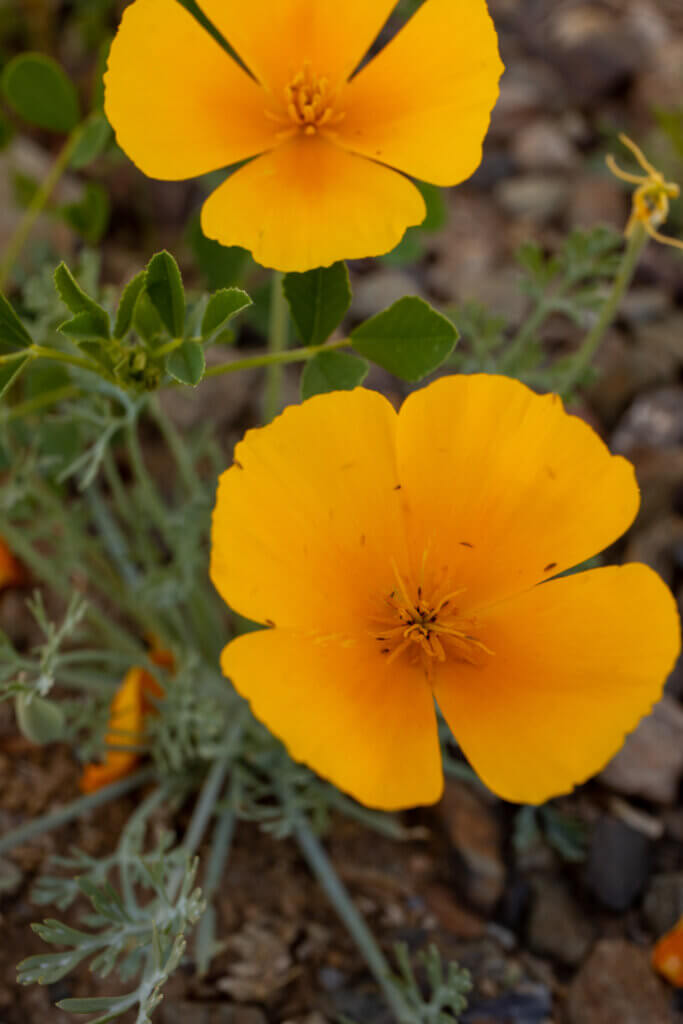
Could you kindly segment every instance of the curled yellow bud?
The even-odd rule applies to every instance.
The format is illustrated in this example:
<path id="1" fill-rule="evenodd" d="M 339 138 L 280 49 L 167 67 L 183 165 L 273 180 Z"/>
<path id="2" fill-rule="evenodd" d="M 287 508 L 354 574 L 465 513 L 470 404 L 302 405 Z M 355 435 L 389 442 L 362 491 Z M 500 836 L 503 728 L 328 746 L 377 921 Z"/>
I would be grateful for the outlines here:
<path id="1" fill-rule="evenodd" d="M 620 169 L 611 153 L 605 159 L 611 172 L 619 179 L 637 186 L 633 194 L 631 215 L 625 231 L 627 238 L 632 234 L 637 224 L 641 224 L 648 235 L 658 242 L 683 250 L 683 242 L 662 234 L 658 229 L 666 222 L 670 207 L 670 200 L 678 198 L 680 194 L 680 187 L 675 183 L 667 182 L 664 177 L 647 159 L 639 146 L 623 133 L 618 136 L 623 145 L 630 149 L 645 174 L 640 176 Z"/>

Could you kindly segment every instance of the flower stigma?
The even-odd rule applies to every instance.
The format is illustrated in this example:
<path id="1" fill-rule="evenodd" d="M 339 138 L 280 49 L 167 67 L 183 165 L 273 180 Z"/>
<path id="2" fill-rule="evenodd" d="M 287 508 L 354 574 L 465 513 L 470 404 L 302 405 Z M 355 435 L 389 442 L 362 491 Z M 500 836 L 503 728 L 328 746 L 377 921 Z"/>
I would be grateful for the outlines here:
<path id="1" fill-rule="evenodd" d="M 640 176 L 620 169 L 611 153 L 606 158 L 607 166 L 618 179 L 637 186 L 632 196 L 632 212 L 625 231 L 626 237 L 630 237 L 638 224 L 642 226 L 650 237 L 663 244 L 683 250 L 683 242 L 657 231 L 668 219 L 671 200 L 679 198 L 681 188 L 675 183 L 666 181 L 663 175 L 648 160 L 641 149 L 629 138 L 622 133 L 619 138 L 623 145 L 630 149 L 645 174 Z"/>
<path id="2" fill-rule="evenodd" d="M 318 75 L 313 71 L 311 61 L 307 60 L 303 62 L 303 69 L 294 74 L 284 90 L 284 107 L 277 111 L 265 110 L 269 118 L 286 126 L 277 136 L 281 140 L 301 132 L 308 136 L 314 136 L 323 128 L 329 129 L 345 117 L 344 111 L 335 111 L 335 103 L 338 91 L 332 88 L 327 77 Z"/>
<path id="3" fill-rule="evenodd" d="M 415 589 L 413 598 L 394 561 L 392 564 L 396 585 L 384 599 L 385 610 L 378 620 L 380 632 L 374 635 L 389 663 L 404 655 L 420 661 L 428 681 L 432 682 L 435 665 L 450 659 L 479 667 L 494 652 L 472 633 L 477 624 L 473 616 L 464 614 L 455 601 L 467 588 L 461 588 L 449 592 L 442 588 L 432 588 L 429 597 L 422 582 Z"/>

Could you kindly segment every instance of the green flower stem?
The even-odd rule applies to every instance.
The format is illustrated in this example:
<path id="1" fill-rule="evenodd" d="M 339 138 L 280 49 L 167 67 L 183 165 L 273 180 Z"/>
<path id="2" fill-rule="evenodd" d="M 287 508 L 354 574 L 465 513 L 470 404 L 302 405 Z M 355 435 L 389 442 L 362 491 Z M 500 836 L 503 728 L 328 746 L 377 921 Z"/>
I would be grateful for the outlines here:
<path id="1" fill-rule="evenodd" d="M 10 275 L 38 218 L 47 204 L 58 183 L 68 166 L 76 144 L 80 135 L 80 124 L 70 134 L 56 158 L 49 173 L 33 197 L 22 219 L 8 244 L 0 264 L 0 291 L 4 290 Z"/>
<path id="2" fill-rule="evenodd" d="M 308 361 L 321 352 L 334 350 L 351 346 L 351 339 L 346 338 L 337 341 L 329 342 L 316 346 L 311 346 L 254 356 L 211 367 L 205 372 L 205 377 L 210 377 L 251 369 L 270 367 L 274 365 Z"/>
<path id="3" fill-rule="evenodd" d="M 573 389 L 593 360 L 607 330 L 614 320 L 622 300 L 630 285 L 642 253 L 648 241 L 648 236 L 643 226 L 637 221 L 635 227 L 629 239 L 611 292 L 603 307 L 597 320 L 574 357 L 562 381 L 561 392 L 569 392 Z"/>
<path id="4" fill-rule="evenodd" d="M 293 815 L 295 835 L 302 852 L 315 876 L 365 959 L 383 993 L 387 1003 L 399 1024 L 414 1024 L 414 1018 L 400 991 L 391 980 L 391 973 L 388 963 L 364 920 L 357 909 L 305 818 L 289 809 Z"/>
<path id="5" fill-rule="evenodd" d="M 285 352 L 288 344 L 289 322 L 288 306 L 284 292 L 284 274 L 280 271 L 274 271 L 272 276 L 268 350 L 270 354 L 275 356 Z M 263 412 L 265 423 L 270 422 L 281 410 L 282 400 L 283 368 L 280 362 L 275 361 L 267 365 Z"/>
<path id="6" fill-rule="evenodd" d="M 72 385 L 64 385 L 64 386 L 45 392 L 23 402 L 14 405 L 0 413 L 0 423 L 4 424 L 14 420 L 29 416 L 50 406 L 76 397 L 80 394 L 79 389 Z"/>
<path id="7" fill-rule="evenodd" d="M 149 402 L 149 411 L 167 446 L 171 452 L 177 464 L 182 479 L 190 495 L 194 495 L 201 486 L 201 482 L 194 466 L 192 458 L 182 437 L 172 421 L 166 414 L 156 396 Z"/>
<path id="8" fill-rule="evenodd" d="M 31 346 L 9 353 L 0 356 L 0 366 L 26 358 L 34 359 L 41 358 L 67 364 L 96 373 L 101 376 L 103 375 L 102 368 L 94 362 L 61 350 L 45 346 L 31 345 Z"/>
<path id="9" fill-rule="evenodd" d="M 4 854 L 11 849 L 24 844 L 43 834 L 81 817 L 88 812 L 113 800 L 145 784 L 154 778 L 154 769 L 147 768 L 80 798 L 65 806 L 31 821 L 0 838 L 0 854 Z"/>

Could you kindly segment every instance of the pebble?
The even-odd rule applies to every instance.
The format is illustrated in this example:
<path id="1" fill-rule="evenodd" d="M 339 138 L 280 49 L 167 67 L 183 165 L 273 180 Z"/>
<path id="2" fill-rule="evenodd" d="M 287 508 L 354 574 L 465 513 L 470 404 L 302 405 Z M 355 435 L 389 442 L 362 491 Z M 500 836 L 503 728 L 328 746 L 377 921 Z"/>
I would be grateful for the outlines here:
<path id="1" fill-rule="evenodd" d="M 477 909 L 486 912 L 491 912 L 502 897 L 506 874 L 502 851 L 502 833 L 500 823 L 491 804 L 464 783 L 452 779 L 447 782 L 443 798 L 438 809 L 457 859 L 460 887 L 467 901 Z"/>
<path id="2" fill-rule="evenodd" d="M 538 174 L 531 174 L 507 179 L 499 184 L 494 190 L 494 194 L 501 207 L 511 216 L 524 218 L 539 224 L 549 223 L 565 209 L 570 195 L 569 185 L 564 178 Z"/>
<path id="3" fill-rule="evenodd" d="M 655 976 L 650 966 L 647 953 L 631 943 L 617 939 L 606 939 L 597 943 L 592 953 L 570 986 L 567 1003 L 567 1024 L 673 1024 L 664 987 Z"/>
<path id="4" fill-rule="evenodd" d="M 557 121 L 540 117 L 526 125 L 513 140 L 512 151 L 516 161 L 521 168 L 528 171 L 550 170 L 569 171 L 577 165 L 578 157 L 576 149 L 568 136 Z"/>
<path id="5" fill-rule="evenodd" d="M 611 447 L 614 452 L 627 455 L 632 450 L 639 447 L 673 447 L 683 445 L 683 387 L 666 387 L 645 393 L 636 398 L 622 418 L 615 431 L 611 440 Z"/>
<path id="6" fill-rule="evenodd" d="M 573 228 L 593 228 L 599 224 L 611 226 L 620 231 L 624 228 L 628 214 L 628 200 L 626 194 L 619 184 L 605 173 L 591 175 L 582 174 L 574 184 L 568 206 L 568 214 L 569 226 Z"/>
<path id="7" fill-rule="evenodd" d="M 650 864 L 651 841 L 641 832 L 612 817 L 603 817 L 598 822 L 593 833 L 585 872 L 588 886 L 602 906 L 614 911 L 624 911 L 633 905 L 640 895 L 648 879 Z"/>
<path id="8" fill-rule="evenodd" d="M 624 795 L 642 797 L 660 804 L 672 804 L 676 798 L 680 780 L 683 775 L 683 709 L 677 701 L 666 695 L 655 705 L 651 714 L 642 719 L 635 732 L 628 736 L 624 745 L 600 775 L 601 781 L 614 790 Z"/>
<path id="9" fill-rule="evenodd" d="M 580 963 L 587 954 L 593 940 L 593 929 L 566 885 L 555 879 L 540 878 L 533 882 L 534 895 L 528 925 L 528 941 L 532 950 L 539 955 L 548 956 L 570 966 Z"/>
<path id="10" fill-rule="evenodd" d="M 652 878 L 643 902 L 643 916 L 653 935 L 657 938 L 675 926 L 683 915 L 683 872 L 672 872 L 657 875 Z"/>

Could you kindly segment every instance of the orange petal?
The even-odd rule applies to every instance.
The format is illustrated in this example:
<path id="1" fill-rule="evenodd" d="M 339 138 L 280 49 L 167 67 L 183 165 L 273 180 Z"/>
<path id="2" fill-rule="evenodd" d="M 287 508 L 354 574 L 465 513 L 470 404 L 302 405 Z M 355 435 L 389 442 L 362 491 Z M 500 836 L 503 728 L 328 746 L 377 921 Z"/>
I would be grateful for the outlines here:
<path id="1" fill-rule="evenodd" d="M 450 661 L 438 668 L 435 691 L 437 701 L 462 749 L 483 781 L 496 793 L 509 801 L 536 804 L 567 791 L 601 769 L 660 696 L 663 684 L 680 650 L 680 626 L 674 599 L 662 580 L 647 566 L 634 564 L 595 570 L 552 581 L 486 610 L 477 622 L 477 636 L 493 651 L 478 667 Z"/>
<path id="2" fill-rule="evenodd" d="M 418 178 L 446 187 L 468 179 L 481 162 L 482 145 L 499 91 L 498 83 L 504 67 L 499 58 L 496 32 L 483 0 L 426 0 L 401 32 L 355 77 L 345 91 L 343 100 L 346 117 L 338 127 L 338 141 L 349 149 L 381 161 Z"/>
<path id="3" fill-rule="evenodd" d="M 19 585 L 24 582 L 24 573 L 20 564 L 14 556 L 5 542 L 0 537 L 0 590 L 9 587 Z"/>
<path id="4" fill-rule="evenodd" d="M 375 579 L 387 583 L 385 593 L 392 589 L 391 556 L 401 560 L 405 544 L 395 464 L 396 413 L 385 398 L 373 391 L 359 389 L 317 396 L 298 406 L 291 406 L 267 427 L 249 431 L 235 449 L 235 464 L 220 477 L 212 531 L 211 578 L 224 600 L 247 618 L 281 627 L 337 633 L 368 628 L 378 598 L 371 585 Z"/>
<path id="5" fill-rule="evenodd" d="M 611 455 L 595 431 L 579 418 L 566 413 L 557 395 L 538 396 L 519 382 L 500 376 L 448 376 L 411 395 L 400 410 L 398 430 L 399 470 L 417 565 L 423 556 L 444 561 L 454 588 L 463 588 L 462 607 L 473 609 L 516 593 L 576 565 L 602 550 L 629 526 L 638 510 L 639 494 L 631 463 Z"/>
<path id="6" fill-rule="evenodd" d="M 442 791 L 441 760 L 432 694 L 420 669 L 406 664 L 388 664 L 373 640 L 304 635 L 278 629 L 255 632 L 239 637 L 224 649 L 221 662 L 224 673 L 231 678 L 238 692 L 248 699 L 256 716 L 286 745 L 290 754 L 369 807 L 391 810 L 437 801 Z"/>
<path id="7" fill-rule="evenodd" d="M 375 256 L 388 252 L 399 243 L 407 227 L 421 222 L 425 215 L 424 201 L 415 186 L 401 175 L 363 158 L 352 155 L 319 137 L 300 136 L 238 170 L 207 199 L 202 212 L 202 225 L 205 235 L 227 246 L 237 245 L 249 249 L 258 263 L 284 271 L 304 271 L 340 260 Z"/>
<path id="8" fill-rule="evenodd" d="M 105 759 L 103 763 L 86 765 L 80 780 L 80 787 L 85 792 L 91 792 L 131 773 L 139 761 L 139 752 L 134 749 L 128 750 L 120 748 L 140 746 L 144 737 L 145 689 L 157 696 L 150 686 L 150 682 L 156 690 L 160 689 L 148 672 L 138 666 L 129 670 L 111 702 L 108 731 L 105 740 Z"/>
<path id="9" fill-rule="evenodd" d="M 126 10 L 110 51 L 105 81 L 105 110 L 123 150 L 145 174 L 168 181 L 190 177 L 244 160 L 273 146 L 277 128 L 265 115 L 267 96 L 176 0 L 135 0 Z"/>
<path id="10" fill-rule="evenodd" d="M 675 927 L 659 939 L 655 945 L 652 954 L 652 966 L 673 985 L 679 987 L 683 987 L 683 918 Z"/>
<path id="11" fill-rule="evenodd" d="M 341 9 L 337 0 L 251 0 L 246 4 L 241 0 L 199 0 L 200 6 L 258 79 L 274 90 L 282 89 L 295 73 L 301 70 L 304 61 L 310 61 L 315 72 L 337 82 L 343 81 L 353 71 L 369 48 L 396 4 L 396 0 L 345 0 Z"/>

